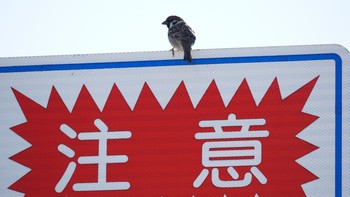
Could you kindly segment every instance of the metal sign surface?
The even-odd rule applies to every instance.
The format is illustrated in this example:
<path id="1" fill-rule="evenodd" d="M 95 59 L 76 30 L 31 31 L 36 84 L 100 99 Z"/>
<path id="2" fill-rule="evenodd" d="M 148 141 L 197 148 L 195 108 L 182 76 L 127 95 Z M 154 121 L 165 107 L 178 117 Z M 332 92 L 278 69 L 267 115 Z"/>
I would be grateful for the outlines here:
<path id="1" fill-rule="evenodd" d="M 192 64 L 182 61 L 180 51 L 173 59 L 170 52 L 150 52 L 19 58 L 0 58 L 0 192 L 1 196 L 147 196 L 250 196 L 254 197 L 261 196 L 349 196 L 350 190 L 350 54 L 339 45 L 320 45 L 234 49 L 194 50 Z"/>

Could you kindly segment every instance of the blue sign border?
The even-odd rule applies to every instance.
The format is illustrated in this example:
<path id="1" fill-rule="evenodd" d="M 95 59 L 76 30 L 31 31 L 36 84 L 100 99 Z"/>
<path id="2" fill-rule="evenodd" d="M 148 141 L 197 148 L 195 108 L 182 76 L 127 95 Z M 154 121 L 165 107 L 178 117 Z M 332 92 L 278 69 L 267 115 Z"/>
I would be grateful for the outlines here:
<path id="1" fill-rule="evenodd" d="M 0 73 L 36 72 L 49 71 L 76 70 L 101 69 L 118 68 L 148 67 L 169 66 L 184 66 L 204 64 L 214 64 L 257 63 L 280 62 L 310 61 L 321 60 L 334 60 L 336 73 L 335 74 L 336 79 L 335 83 L 336 89 L 335 102 L 335 114 L 336 124 L 335 133 L 336 131 L 335 140 L 335 197 L 342 197 L 342 59 L 337 53 L 325 53 L 323 54 L 310 54 L 288 55 L 264 56 L 236 57 L 206 58 L 193 59 L 191 64 L 181 60 L 161 60 L 139 61 L 117 62 L 89 63 L 61 64 L 30 65 L 25 66 L 21 65 L 17 66 L 12 66 L 0 67 Z"/>

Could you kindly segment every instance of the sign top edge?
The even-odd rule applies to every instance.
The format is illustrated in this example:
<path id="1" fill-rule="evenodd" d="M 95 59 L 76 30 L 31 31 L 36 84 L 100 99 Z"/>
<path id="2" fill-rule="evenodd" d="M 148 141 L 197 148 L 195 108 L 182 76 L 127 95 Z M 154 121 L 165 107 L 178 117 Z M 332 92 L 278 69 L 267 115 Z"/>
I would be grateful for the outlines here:
<path id="1" fill-rule="evenodd" d="M 36 56 L 8 57 L 0 57 L 0 67 L 13 66 L 39 65 L 62 64 L 100 63 L 107 62 L 147 61 L 158 60 L 175 60 L 182 59 L 183 53 L 181 52 L 176 52 L 174 58 L 169 50 L 164 51 L 156 51 L 134 52 L 106 53 L 84 54 L 60 55 Z M 350 62 L 350 53 L 346 48 L 341 45 L 335 44 L 326 44 L 324 45 L 302 45 L 259 47 L 235 48 L 225 48 L 203 49 L 193 49 L 192 53 L 193 59 L 200 58 L 234 57 L 259 56 L 265 56 L 302 54 L 335 53 Z"/>

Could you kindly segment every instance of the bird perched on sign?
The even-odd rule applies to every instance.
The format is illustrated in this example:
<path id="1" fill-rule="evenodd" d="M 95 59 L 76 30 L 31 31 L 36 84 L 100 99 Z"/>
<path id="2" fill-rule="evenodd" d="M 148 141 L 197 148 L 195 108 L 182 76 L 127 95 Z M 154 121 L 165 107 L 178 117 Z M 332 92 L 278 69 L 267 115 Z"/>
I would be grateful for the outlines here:
<path id="1" fill-rule="evenodd" d="M 196 38 L 194 34 L 194 32 L 186 22 L 181 18 L 177 16 L 173 15 L 167 18 L 162 24 L 167 26 L 168 28 L 168 37 L 169 41 L 173 47 L 171 50 L 174 57 L 174 49 L 176 49 L 180 50 L 184 52 L 184 60 L 189 61 L 187 62 L 192 62 L 192 58 L 191 54 L 192 46 L 195 42 Z"/>

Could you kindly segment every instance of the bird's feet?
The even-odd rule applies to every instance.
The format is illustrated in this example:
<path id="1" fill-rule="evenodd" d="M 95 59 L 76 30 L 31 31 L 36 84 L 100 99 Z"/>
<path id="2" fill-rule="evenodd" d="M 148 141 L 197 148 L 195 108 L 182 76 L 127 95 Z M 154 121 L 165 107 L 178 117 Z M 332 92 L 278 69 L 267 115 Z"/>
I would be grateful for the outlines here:
<path id="1" fill-rule="evenodd" d="M 175 48 L 173 48 L 168 51 L 172 51 L 172 55 L 174 58 L 175 52 Z"/>

